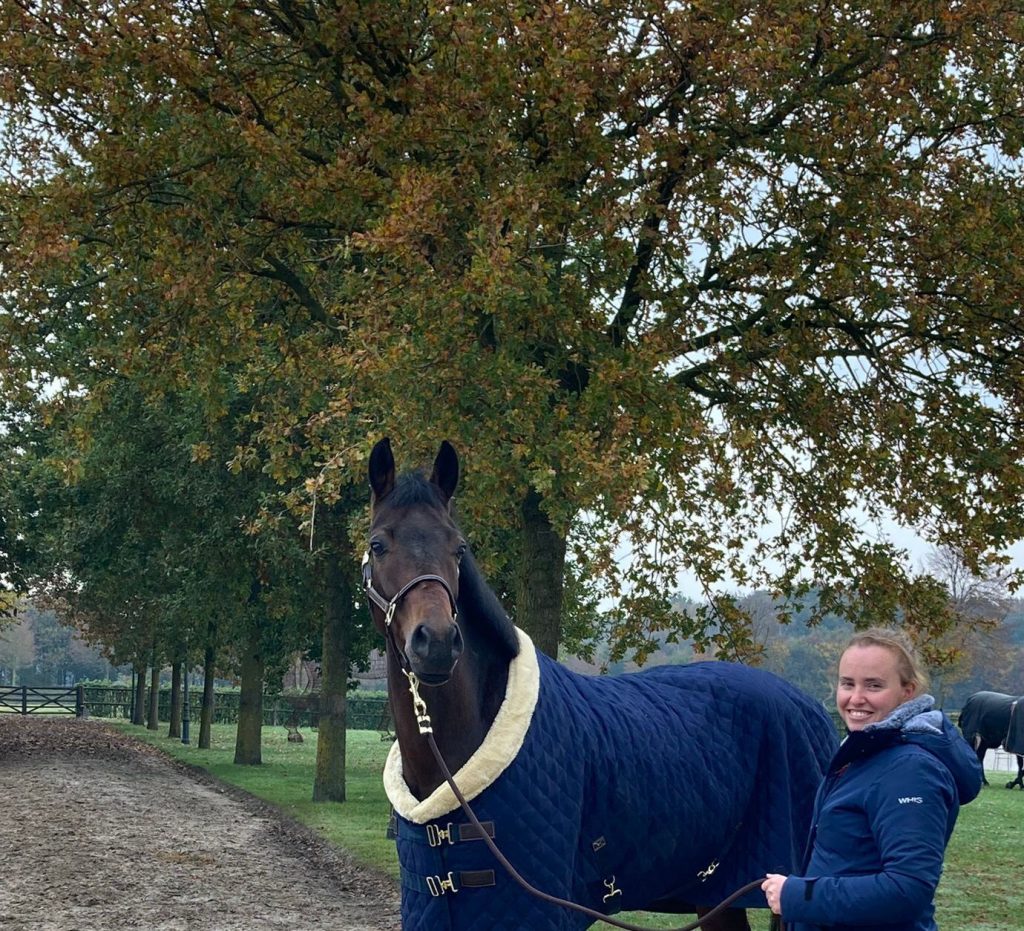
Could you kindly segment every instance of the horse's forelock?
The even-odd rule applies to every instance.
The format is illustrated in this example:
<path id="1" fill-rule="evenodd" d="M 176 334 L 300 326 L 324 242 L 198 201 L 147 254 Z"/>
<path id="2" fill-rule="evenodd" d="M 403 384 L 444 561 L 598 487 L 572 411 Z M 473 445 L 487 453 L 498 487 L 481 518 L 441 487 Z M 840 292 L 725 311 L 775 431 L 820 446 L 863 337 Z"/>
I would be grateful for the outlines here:
<path id="1" fill-rule="evenodd" d="M 406 507 L 420 505 L 438 505 L 444 507 L 445 503 L 440 489 L 434 484 L 420 471 L 411 471 L 398 476 L 393 490 L 389 493 L 384 501 L 388 506 L 399 507 Z"/>
<path id="2" fill-rule="evenodd" d="M 460 568 L 459 601 L 459 614 L 471 624 L 479 626 L 509 659 L 519 654 L 519 639 L 514 625 L 483 576 L 471 553 L 467 551 Z M 421 505 L 446 507 L 443 492 L 420 471 L 409 471 L 398 476 L 393 489 L 380 504 L 387 507 L 401 508 Z"/>

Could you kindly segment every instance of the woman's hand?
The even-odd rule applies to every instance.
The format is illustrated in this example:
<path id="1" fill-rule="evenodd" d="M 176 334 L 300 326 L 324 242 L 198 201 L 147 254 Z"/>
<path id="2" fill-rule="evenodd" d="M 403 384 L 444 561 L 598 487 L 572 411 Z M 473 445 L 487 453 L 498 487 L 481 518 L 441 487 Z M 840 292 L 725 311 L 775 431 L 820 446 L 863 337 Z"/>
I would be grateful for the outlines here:
<path id="1" fill-rule="evenodd" d="M 777 874 L 767 874 L 761 886 L 762 890 L 766 896 L 768 905 L 771 911 L 777 915 L 781 915 L 781 896 L 782 888 L 788 876 Z"/>

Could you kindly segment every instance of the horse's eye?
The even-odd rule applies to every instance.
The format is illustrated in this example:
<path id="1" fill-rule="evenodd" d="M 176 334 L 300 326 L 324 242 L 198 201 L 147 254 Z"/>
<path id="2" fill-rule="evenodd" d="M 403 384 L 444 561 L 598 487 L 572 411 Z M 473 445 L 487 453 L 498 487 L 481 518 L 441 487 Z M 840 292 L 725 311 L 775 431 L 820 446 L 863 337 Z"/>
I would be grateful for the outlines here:
<path id="1" fill-rule="evenodd" d="M 378 557 L 383 555 L 385 551 L 385 546 L 379 540 L 371 540 L 369 546 L 370 550 L 375 557 Z"/>
<path id="2" fill-rule="evenodd" d="M 467 544 L 464 542 L 459 544 L 456 553 L 457 559 L 461 561 L 465 554 L 467 550 Z"/>

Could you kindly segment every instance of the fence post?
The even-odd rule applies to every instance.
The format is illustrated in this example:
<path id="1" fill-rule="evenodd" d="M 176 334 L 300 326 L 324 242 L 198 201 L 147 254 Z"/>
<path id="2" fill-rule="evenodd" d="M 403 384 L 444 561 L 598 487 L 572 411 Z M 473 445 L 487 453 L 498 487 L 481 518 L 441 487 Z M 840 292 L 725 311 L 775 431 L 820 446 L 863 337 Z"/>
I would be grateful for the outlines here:
<path id="1" fill-rule="evenodd" d="M 21 686 L 22 696 L 22 715 L 28 715 L 27 700 L 27 686 Z"/>
<path id="2" fill-rule="evenodd" d="M 84 687 L 81 683 L 76 686 L 76 717 L 82 718 L 87 716 L 87 710 L 85 700 Z"/>

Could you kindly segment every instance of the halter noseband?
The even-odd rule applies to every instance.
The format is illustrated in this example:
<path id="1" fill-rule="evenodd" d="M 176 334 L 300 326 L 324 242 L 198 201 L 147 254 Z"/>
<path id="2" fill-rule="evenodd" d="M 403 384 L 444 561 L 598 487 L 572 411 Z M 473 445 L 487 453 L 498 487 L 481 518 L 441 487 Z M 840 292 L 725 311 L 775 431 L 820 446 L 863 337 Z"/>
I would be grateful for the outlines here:
<path id="1" fill-rule="evenodd" d="M 451 608 L 453 621 L 457 620 L 457 602 L 449 583 L 441 576 L 433 574 L 426 574 L 415 577 L 401 588 L 390 600 L 386 600 L 373 586 L 371 553 L 367 551 L 364 555 L 362 561 L 362 573 L 364 588 L 370 601 L 383 611 L 385 616 L 385 627 L 390 628 L 395 610 L 403 597 L 413 588 L 422 582 L 431 581 L 439 583 L 443 588 L 448 596 Z"/>
<path id="2" fill-rule="evenodd" d="M 436 582 L 441 585 L 449 599 L 452 615 L 452 620 L 457 626 L 457 602 L 451 587 L 443 577 L 435 574 L 425 574 L 417 576 L 407 583 L 388 601 L 373 587 L 372 574 L 372 559 L 370 551 L 365 551 L 362 561 L 362 576 L 364 589 L 369 600 L 383 612 L 387 642 L 395 651 L 400 663 L 408 673 L 409 660 L 394 640 L 394 634 L 391 627 L 395 611 L 403 598 L 413 588 L 423 582 Z"/>

